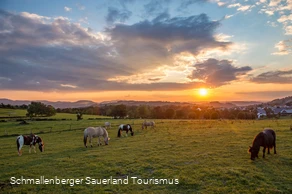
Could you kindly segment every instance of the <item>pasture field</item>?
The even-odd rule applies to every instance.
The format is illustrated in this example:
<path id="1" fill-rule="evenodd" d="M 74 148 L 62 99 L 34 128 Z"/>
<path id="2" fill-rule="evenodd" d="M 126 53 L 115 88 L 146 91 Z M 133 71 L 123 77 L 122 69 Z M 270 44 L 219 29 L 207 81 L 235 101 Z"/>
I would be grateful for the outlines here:
<path id="1" fill-rule="evenodd" d="M 18 109 L 12 109 L 0 108 L 0 117 L 15 117 L 19 116 L 21 117 L 26 115 L 27 111 L 28 110 Z"/>
<path id="2" fill-rule="evenodd" d="M 14 109 L 0 108 L 0 117 L 25 117 L 27 112 L 27 110 L 21 109 Z M 39 117 L 42 118 L 57 119 L 61 119 L 76 120 L 76 114 L 64 113 L 57 113 L 56 115 L 49 117 Z M 107 116 L 93 115 L 89 115 L 85 114 L 81 116 L 84 118 L 82 119 L 90 119 L 88 118 L 94 119 L 111 118 Z"/>
<path id="3" fill-rule="evenodd" d="M 281 120 L 257 120 L 253 121 L 233 120 L 155 120 L 156 128 L 141 129 L 142 120 L 86 120 L 78 121 L 32 122 L 28 125 L 19 125 L 15 122 L 0 123 L 0 139 L 1 143 L 0 166 L 0 193 L 7 193 L 152 193 L 292 193 L 292 130 L 290 130 L 291 118 Z M 262 147 L 258 158 L 254 161 L 250 161 L 250 156 L 247 152 L 248 146 L 252 144 L 254 136 L 266 127 L 270 127 L 275 130 L 277 137 L 277 154 L 266 154 L 266 158 L 262 159 Z M 103 145 L 98 147 L 94 138 L 94 147 L 86 149 L 83 145 L 83 130 L 89 126 L 103 125 L 105 121 L 110 121 L 112 125 L 108 132 L 111 139 L 108 146 Z M 28 146 L 22 147 L 23 155 L 19 158 L 16 147 L 16 134 L 28 134 L 31 130 L 43 138 L 46 151 L 28 154 Z M 58 179 L 84 179 L 82 184 L 76 184 L 72 186 L 68 184 L 32 184 L 10 185 L 11 177 L 20 179 L 22 175 L 25 179 L 40 179 L 40 175 L 52 180 L 56 175 Z M 137 179 L 177 179 L 180 184 L 142 184 L 134 183 L 132 177 L 137 177 Z M 117 138 L 117 126 L 122 123 L 131 123 L 136 135 L 125 137 Z M 85 184 L 86 177 L 93 179 L 128 179 L 128 184 Z M 48 130 L 49 125 L 53 125 L 52 129 Z M 67 127 L 71 124 L 71 129 Z"/>

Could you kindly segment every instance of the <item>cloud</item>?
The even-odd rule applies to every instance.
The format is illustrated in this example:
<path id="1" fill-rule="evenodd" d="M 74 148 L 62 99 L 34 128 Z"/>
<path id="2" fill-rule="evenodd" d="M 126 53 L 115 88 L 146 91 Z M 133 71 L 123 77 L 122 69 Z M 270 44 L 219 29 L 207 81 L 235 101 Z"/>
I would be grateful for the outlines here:
<path id="1" fill-rule="evenodd" d="M 22 12 L 21 14 L 20 12 L 20 16 L 22 16 L 26 18 L 31 18 L 29 19 L 40 21 L 38 22 L 46 20 L 51 20 L 51 18 L 49 17 L 42 16 L 35 14 L 26 12 Z"/>
<path id="2" fill-rule="evenodd" d="M 66 12 L 69 12 L 73 9 L 65 6 L 64 9 Z"/>
<path id="3" fill-rule="evenodd" d="M 224 19 L 228 19 L 234 16 L 235 15 L 226 15 L 225 14 Z"/>
<path id="4" fill-rule="evenodd" d="M 272 27 L 277 27 L 278 26 L 275 22 L 267 21 L 267 24 Z"/>
<path id="5" fill-rule="evenodd" d="M 143 50 L 135 48 L 135 50 L 131 49 L 132 43 L 143 47 L 148 52 L 155 54 L 157 52 L 166 57 L 171 54 L 183 52 L 189 52 L 195 55 L 204 49 L 217 48 L 226 49 L 233 43 L 229 42 L 222 42 L 216 41 L 214 35 L 215 29 L 219 27 L 220 23 L 219 21 L 210 21 L 207 15 L 203 14 L 187 17 L 177 17 L 171 18 L 167 13 L 163 13 L 151 21 L 146 20 L 132 25 L 118 24 L 113 28 L 110 28 L 106 30 L 117 44 L 126 42 L 130 45 L 128 47 L 133 52 L 140 51 L 138 52 L 143 52 Z"/>
<path id="6" fill-rule="evenodd" d="M 285 29 L 285 35 L 292 35 L 292 25 L 288 26 L 286 26 Z M 290 46 L 290 48 L 291 48 L 291 47 Z"/>
<path id="7" fill-rule="evenodd" d="M 266 10 L 265 13 L 270 16 L 273 15 L 274 15 L 274 11 L 268 10 Z"/>
<path id="8" fill-rule="evenodd" d="M 243 5 L 239 3 L 232 3 L 234 4 L 230 4 L 226 7 L 229 8 L 237 8 L 237 11 L 245 12 L 247 11 L 251 11 L 252 8 L 256 6 L 254 5 Z"/>
<path id="9" fill-rule="evenodd" d="M 237 10 L 238 11 L 243 11 L 241 12 L 249 11 L 255 6 L 253 5 L 245 5 L 243 6 L 244 5 L 240 6 Z"/>
<path id="10" fill-rule="evenodd" d="M 292 14 L 288 15 L 283 15 L 277 20 L 279 23 L 283 23 L 287 21 L 292 21 Z"/>
<path id="11" fill-rule="evenodd" d="M 108 13 L 106 17 L 106 21 L 109 23 L 113 23 L 117 21 L 122 22 L 124 22 L 129 19 L 132 14 L 133 13 L 127 10 L 120 10 L 116 8 L 112 7 L 109 7 L 108 9 Z"/>
<path id="12" fill-rule="evenodd" d="M 204 3 L 209 1 L 207 0 L 182 0 L 181 3 L 181 4 L 178 9 L 180 10 L 185 9 L 189 7 L 194 4 L 200 3 Z"/>
<path id="13" fill-rule="evenodd" d="M 257 83 L 268 83 L 285 84 L 291 84 L 292 82 L 292 70 L 289 70 L 285 71 L 271 71 L 263 73 L 257 76 L 252 78 L 250 81 Z"/>
<path id="14" fill-rule="evenodd" d="M 76 88 L 78 87 L 73 85 L 67 84 L 60 84 L 61 87 L 67 87 L 72 88 Z"/>
<path id="15" fill-rule="evenodd" d="M 51 91 L 87 91 L 110 90 L 183 90 L 202 86 L 202 82 L 192 81 L 185 83 L 162 82 L 162 76 L 151 76 L 152 71 L 162 66 L 171 67 L 177 65 L 175 60 L 176 56 L 182 53 L 189 53 L 194 56 L 212 49 L 218 49 L 227 50 L 232 42 L 216 40 L 215 31 L 221 23 L 217 21 L 212 21 L 204 14 L 187 17 L 171 17 L 167 14 L 162 14 L 150 21 L 146 20 L 131 25 L 119 24 L 107 29 L 102 33 L 96 33 L 90 29 L 84 28 L 79 24 L 62 17 L 50 18 L 35 14 L 23 13 L 17 14 L 0 10 L 0 50 L 1 54 L 0 89 L 13 90 Z M 128 77 L 149 72 L 148 83 L 139 83 L 114 80 L 112 78 L 124 76 Z"/>
<path id="16" fill-rule="evenodd" d="M 169 0 L 151 0 L 146 4 L 144 5 L 144 9 L 146 13 L 146 17 L 152 16 L 156 16 L 166 11 L 167 9 L 167 4 L 171 1 Z"/>
<path id="17" fill-rule="evenodd" d="M 287 39 L 289 40 L 285 40 L 278 42 L 275 46 L 276 49 L 277 47 L 278 51 L 278 52 L 271 53 L 274 55 L 287 55 L 291 53 L 292 53 L 292 39 Z"/>
<path id="18" fill-rule="evenodd" d="M 218 1 L 217 4 L 219 6 L 223 6 L 227 4 L 226 2 L 222 2 Z"/>
<path id="19" fill-rule="evenodd" d="M 137 0 L 118 0 L 118 2 L 124 10 L 127 10 L 127 4 L 132 4 Z M 114 3 L 113 4 L 117 5 L 116 4 L 116 2 L 114 1 L 110 1 Z"/>
<path id="20" fill-rule="evenodd" d="M 239 3 L 235 3 L 237 4 L 231 4 L 226 7 L 230 8 L 241 7 L 241 4 Z"/>
<path id="21" fill-rule="evenodd" d="M 195 68 L 189 76 L 190 80 L 201 80 L 206 83 L 216 87 L 219 86 L 227 84 L 231 82 L 239 79 L 239 76 L 246 75 L 247 72 L 252 70 L 252 68 L 248 66 L 240 67 L 236 67 L 232 65 L 232 61 L 226 60 L 219 60 L 211 58 L 201 63 L 198 63 L 194 65 Z"/>
<path id="22" fill-rule="evenodd" d="M 281 1 L 282 0 L 270 0 L 269 6 L 277 6 Z"/>
<path id="23" fill-rule="evenodd" d="M 282 98 L 284 96 L 290 96 L 292 95 L 292 91 L 276 91 L 272 90 L 274 91 L 266 91 L 250 92 L 237 92 L 234 94 L 238 94 L 242 96 L 247 96 L 245 97 L 249 98 L 252 96 L 250 95 L 255 96 L 259 99 L 264 99 L 268 97 L 269 99 L 274 98 L 274 99 L 278 98 Z"/>
<path id="24" fill-rule="evenodd" d="M 150 78 L 147 80 L 152 81 L 158 81 L 162 79 L 160 78 Z"/>

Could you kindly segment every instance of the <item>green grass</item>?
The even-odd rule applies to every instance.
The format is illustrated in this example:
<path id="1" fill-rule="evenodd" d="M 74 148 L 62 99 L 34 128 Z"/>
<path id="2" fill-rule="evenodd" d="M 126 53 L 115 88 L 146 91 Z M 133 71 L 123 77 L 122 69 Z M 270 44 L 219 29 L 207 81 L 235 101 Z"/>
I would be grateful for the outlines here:
<path id="1" fill-rule="evenodd" d="M 69 119 L 76 120 L 77 118 L 76 114 L 62 113 L 57 113 L 57 114 L 51 117 L 47 117 L 49 118 L 58 119 Z M 96 119 L 96 118 L 100 119 L 104 118 L 104 119 L 108 118 L 112 118 L 107 116 L 93 115 L 88 115 L 84 114 L 83 116 L 82 114 L 82 118 L 85 120 L 90 119 L 88 118 Z"/>
<path id="2" fill-rule="evenodd" d="M 0 108 L 0 117 L 25 117 L 27 112 L 27 110 L 17 109 L 12 109 Z M 64 113 L 57 113 L 56 115 L 49 117 L 39 117 L 42 118 L 57 119 L 76 120 L 77 118 L 76 114 Z M 107 116 L 93 115 L 87 115 L 85 114 L 82 116 L 84 120 L 93 119 L 105 119 L 112 118 Z"/>
<path id="3" fill-rule="evenodd" d="M 21 117 L 26 115 L 27 111 L 26 110 L 18 109 L 12 109 L 0 108 L 0 117 L 16 117 L 21 116 Z"/>
<path id="4" fill-rule="evenodd" d="M 0 193 L 7 193 L 136 193 L 292 193 L 292 132 L 289 127 L 292 123 L 291 119 L 285 120 L 234 121 L 228 120 L 156 120 L 156 129 L 141 130 L 142 120 L 111 120 L 113 127 L 108 130 L 111 139 L 108 146 L 96 146 L 96 138 L 93 148 L 84 148 L 82 140 L 83 136 L 83 129 L 88 126 L 103 125 L 105 120 L 62 121 L 50 122 L 55 125 L 52 132 L 46 131 L 40 135 L 45 141 L 45 152 L 29 153 L 27 146 L 22 149 L 23 155 L 18 157 L 16 147 L 16 136 L 0 136 L 1 141 L 0 170 Z M 57 176 L 61 179 L 79 179 L 87 177 L 98 179 L 114 177 L 121 178 L 129 177 L 129 184 L 123 185 L 88 185 L 84 184 L 71 187 L 67 185 L 9 185 L 10 177 L 21 177 L 38 179 L 41 175 L 51 179 Z M 263 159 L 261 151 L 257 160 L 251 161 L 247 150 L 255 135 L 265 127 L 270 127 L 275 129 L 277 136 L 277 155 L 272 154 Z M 15 122 L 0 123 L 0 135 L 4 133 L 5 129 L 12 133 L 28 133 L 31 128 L 40 130 L 49 126 L 48 122 L 33 122 L 28 125 L 19 127 Z M 175 185 L 161 184 L 141 185 L 133 184 L 131 177 L 137 177 L 145 179 L 155 178 L 178 179 L 180 184 Z M 134 136 L 117 138 L 117 126 L 122 123 L 128 123 L 132 124 L 135 132 Z M 66 130 L 70 122 L 76 129 Z"/>

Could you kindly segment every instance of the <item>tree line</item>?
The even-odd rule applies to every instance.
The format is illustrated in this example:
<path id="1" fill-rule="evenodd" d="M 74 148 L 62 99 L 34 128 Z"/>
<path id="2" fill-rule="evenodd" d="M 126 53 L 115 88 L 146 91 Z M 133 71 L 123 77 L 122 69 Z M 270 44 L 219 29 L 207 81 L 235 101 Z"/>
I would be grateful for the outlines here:
<path id="1" fill-rule="evenodd" d="M 40 102 L 31 102 L 31 104 L 18 106 L 6 105 L 0 104 L 0 108 L 11 108 L 15 109 L 19 108 L 28 110 L 26 116 L 32 117 L 43 116 L 52 116 L 58 113 L 67 113 L 83 115 L 84 114 L 93 115 L 97 115 L 110 116 L 114 118 L 129 118 L 136 119 L 134 118 L 145 119 L 257 119 L 257 110 L 255 106 L 247 107 L 243 109 L 239 108 L 226 108 L 216 109 L 212 107 L 200 107 L 197 105 L 181 105 L 183 106 L 175 105 L 154 106 L 140 105 L 131 105 L 131 106 L 122 104 L 114 105 L 93 106 L 89 107 L 75 108 L 59 108 L 55 109 L 52 105 L 46 105 Z"/>
<path id="2" fill-rule="evenodd" d="M 144 105 L 136 106 L 138 105 L 129 106 L 122 104 L 117 105 L 107 105 L 90 107 L 78 108 L 73 108 L 57 109 L 57 112 L 68 113 L 77 113 L 97 115 L 110 116 L 114 118 L 129 118 L 136 119 L 134 118 L 150 119 L 257 119 L 257 114 L 256 107 L 250 107 L 243 109 L 237 108 L 221 109 L 217 109 L 210 107 L 200 107 L 196 105 L 182 106 L 175 105 L 155 106 L 150 106 Z"/>
<path id="3" fill-rule="evenodd" d="M 0 106 L 0 108 L 15 109 L 27 109 L 28 107 L 29 106 L 25 104 L 21 105 L 17 105 L 5 104 L 1 103 Z"/>

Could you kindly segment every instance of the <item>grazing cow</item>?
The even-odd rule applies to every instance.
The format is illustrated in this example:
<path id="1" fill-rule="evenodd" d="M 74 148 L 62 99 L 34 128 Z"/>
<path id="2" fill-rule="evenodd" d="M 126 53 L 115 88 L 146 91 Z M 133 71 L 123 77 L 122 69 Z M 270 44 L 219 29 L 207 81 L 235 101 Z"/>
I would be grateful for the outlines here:
<path id="1" fill-rule="evenodd" d="M 267 147 L 268 149 L 268 154 L 270 154 L 270 148 L 271 150 L 274 146 L 274 154 L 276 154 L 276 136 L 275 132 L 271 129 L 267 128 L 268 129 L 265 129 L 256 136 L 253 141 L 252 147 L 249 148 L 249 152 L 251 153 L 251 160 L 255 160 L 255 156 L 256 157 L 258 158 L 258 154 L 260 149 L 260 146 L 264 147 L 263 152 L 263 158 L 265 158 L 265 151 Z"/>

